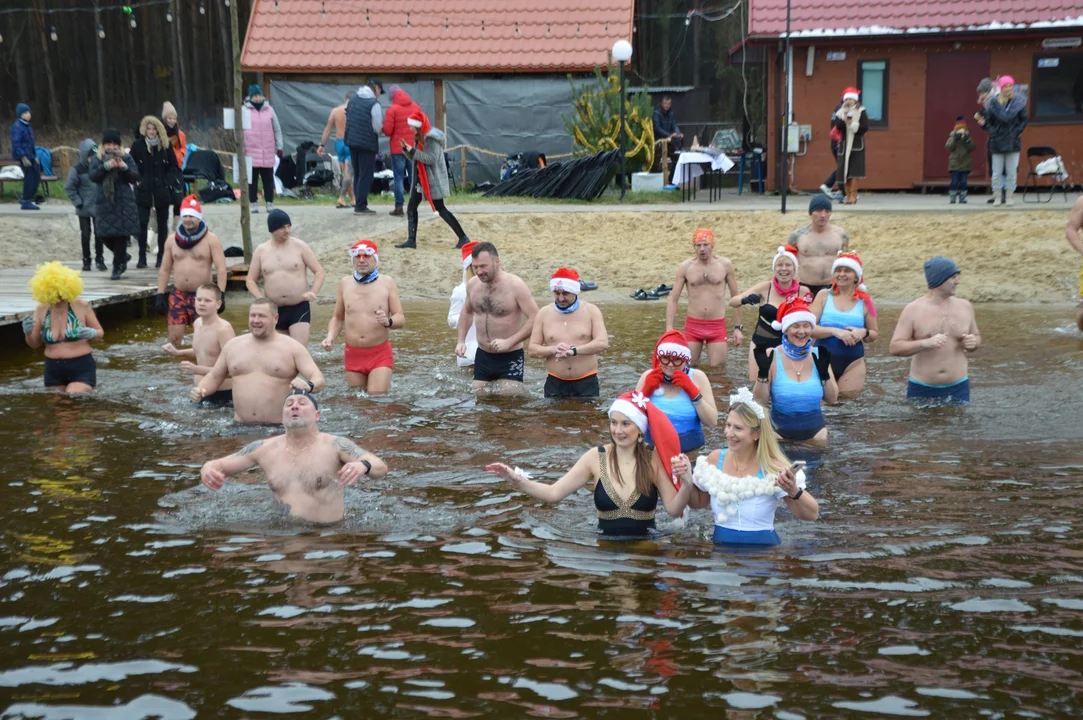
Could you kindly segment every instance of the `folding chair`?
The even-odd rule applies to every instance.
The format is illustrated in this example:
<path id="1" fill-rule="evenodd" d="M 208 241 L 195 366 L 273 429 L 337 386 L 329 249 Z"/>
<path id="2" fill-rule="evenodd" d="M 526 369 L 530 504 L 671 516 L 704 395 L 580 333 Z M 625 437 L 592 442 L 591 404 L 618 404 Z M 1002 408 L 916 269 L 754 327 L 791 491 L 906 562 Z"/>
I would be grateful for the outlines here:
<path id="1" fill-rule="evenodd" d="M 1067 201 L 1067 188 L 1065 184 L 1066 174 L 1062 174 L 1063 164 L 1053 172 L 1038 173 L 1038 165 L 1044 160 L 1057 157 L 1057 152 L 1053 146 L 1033 146 L 1028 148 L 1026 154 L 1029 168 L 1025 183 L 1021 201 L 1035 203 L 1050 202 L 1058 186 L 1062 191 L 1066 203 Z M 1049 195 L 1045 200 L 1041 200 L 1041 191 L 1043 187 L 1049 190 Z M 1033 191 L 1035 198 L 1027 201 L 1027 195 L 1029 191 Z M 1049 178 L 1052 182 L 1047 184 L 1039 182 L 1041 178 Z"/>

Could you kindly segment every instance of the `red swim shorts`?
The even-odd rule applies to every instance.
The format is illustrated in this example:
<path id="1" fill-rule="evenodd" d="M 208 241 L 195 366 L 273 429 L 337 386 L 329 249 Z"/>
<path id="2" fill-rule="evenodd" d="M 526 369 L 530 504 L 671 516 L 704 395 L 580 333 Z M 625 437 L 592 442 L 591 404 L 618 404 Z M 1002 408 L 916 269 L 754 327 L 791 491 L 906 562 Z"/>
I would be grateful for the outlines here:
<path id="1" fill-rule="evenodd" d="M 193 325 L 198 316 L 195 310 L 195 292 L 179 291 L 174 288 L 170 292 L 168 298 L 168 325 Z"/>
<path id="2" fill-rule="evenodd" d="M 694 318 L 689 316 L 686 320 L 683 333 L 687 342 L 716 343 L 727 343 L 727 327 L 725 318 L 711 320 Z"/>
<path id="3" fill-rule="evenodd" d="M 356 373 L 367 375 L 377 368 L 385 367 L 390 369 L 394 366 L 392 346 L 388 340 L 379 345 L 363 348 L 346 345 L 344 357 L 345 368 L 347 372 Z"/>

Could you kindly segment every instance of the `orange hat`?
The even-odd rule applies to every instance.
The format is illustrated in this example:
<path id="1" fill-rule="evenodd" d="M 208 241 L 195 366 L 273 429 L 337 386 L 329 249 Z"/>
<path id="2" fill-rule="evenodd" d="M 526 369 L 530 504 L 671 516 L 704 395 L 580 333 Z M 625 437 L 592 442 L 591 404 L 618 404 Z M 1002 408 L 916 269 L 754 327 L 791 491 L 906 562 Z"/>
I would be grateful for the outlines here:
<path id="1" fill-rule="evenodd" d="M 713 233 L 710 229 L 700 228 L 695 231 L 693 235 L 692 242 L 693 246 L 699 242 L 703 242 L 704 241 L 709 242 L 713 248 L 715 245 L 715 238 Z"/>

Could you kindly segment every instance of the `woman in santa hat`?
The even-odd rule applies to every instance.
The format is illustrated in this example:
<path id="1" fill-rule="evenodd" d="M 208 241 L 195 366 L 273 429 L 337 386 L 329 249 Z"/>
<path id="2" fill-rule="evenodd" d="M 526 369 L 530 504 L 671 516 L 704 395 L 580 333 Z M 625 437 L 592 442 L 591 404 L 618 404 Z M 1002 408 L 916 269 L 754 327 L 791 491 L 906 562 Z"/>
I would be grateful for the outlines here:
<path id="1" fill-rule="evenodd" d="M 808 287 L 800 284 L 798 278 L 798 249 L 792 245 L 778 246 L 773 262 L 773 274 L 770 280 L 761 282 L 739 295 L 730 298 L 729 305 L 734 308 L 744 305 L 759 305 L 758 317 L 749 350 L 749 379 L 754 382 L 756 375 L 753 351 L 756 347 L 775 348 L 781 344 L 781 333 L 775 330 L 770 324 L 776 320 L 778 306 L 796 297 L 802 297 L 811 302 L 812 294 Z"/>
<path id="2" fill-rule="evenodd" d="M 450 329 L 457 329 L 460 315 L 467 298 L 466 285 L 469 279 L 475 275 L 472 264 L 472 250 L 478 243 L 473 241 L 466 244 L 461 248 L 462 260 L 462 282 L 454 288 L 450 300 L 450 305 L 447 319 Z M 475 361 L 475 357 L 478 346 L 476 335 L 476 328 L 473 323 L 466 334 L 466 350 L 464 358 L 456 356 L 457 366 L 462 367 L 472 367 Z"/>
<path id="3" fill-rule="evenodd" d="M 710 383 L 704 372 L 691 367 L 691 353 L 684 336 L 680 331 L 672 330 L 662 335 L 657 344 L 652 359 L 652 369 L 643 373 L 636 387 L 668 417 L 680 436 L 680 450 L 684 453 L 693 453 L 705 444 L 703 425 L 714 427 L 718 422 L 718 415 Z M 652 439 L 648 432 L 647 442 L 651 443 Z"/>
<path id="4" fill-rule="evenodd" d="M 599 529 L 604 535 L 642 536 L 655 527 L 655 513 L 659 498 L 670 517 L 679 517 L 686 506 L 692 488 L 690 483 L 682 484 L 673 477 L 675 462 L 689 463 L 687 456 L 680 455 L 678 433 L 663 413 L 639 391 L 621 395 L 609 408 L 611 443 L 589 449 L 563 477 L 550 485 L 532 480 L 526 472 L 502 463 L 488 464 L 486 470 L 505 479 L 516 489 L 548 504 L 555 504 L 587 485 L 592 484 Z M 655 442 L 653 450 L 644 440 L 647 432 L 652 432 Z"/>
<path id="5" fill-rule="evenodd" d="M 816 324 L 816 317 L 802 298 L 797 298 L 779 307 L 777 320 L 771 325 L 783 334 L 779 348 L 769 349 L 757 348 L 753 354 L 757 369 L 757 380 L 754 393 L 755 399 L 762 404 L 771 403 L 771 421 L 778 435 L 785 440 L 806 441 L 818 446 L 826 445 L 827 431 L 821 408 L 822 403 L 834 404 L 838 398 L 838 386 L 830 367 L 830 352 L 813 346 L 812 332 Z"/>
<path id="6" fill-rule="evenodd" d="M 857 88 L 847 87 L 843 94 L 843 103 L 835 115 L 833 121 L 841 136 L 838 146 L 837 163 L 837 180 L 845 189 L 845 204 L 857 203 L 857 181 L 866 177 L 865 158 L 866 151 L 865 138 L 868 127 L 868 117 L 866 109 L 859 102 L 860 92 Z"/>
<path id="7" fill-rule="evenodd" d="M 840 395 L 856 395 L 863 389 L 866 377 L 864 344 L 874 342 L 878 336 L 876 309 L 863 281 L 863 264 L 855 252 L 840 252 L 832 267 L 834 278 L 829 288 L 820 291 L 809 309 L 817 318 L 817 325 L 811 333 L 818 346 L 830 351 L 830 366 L 838 385 Z"/>

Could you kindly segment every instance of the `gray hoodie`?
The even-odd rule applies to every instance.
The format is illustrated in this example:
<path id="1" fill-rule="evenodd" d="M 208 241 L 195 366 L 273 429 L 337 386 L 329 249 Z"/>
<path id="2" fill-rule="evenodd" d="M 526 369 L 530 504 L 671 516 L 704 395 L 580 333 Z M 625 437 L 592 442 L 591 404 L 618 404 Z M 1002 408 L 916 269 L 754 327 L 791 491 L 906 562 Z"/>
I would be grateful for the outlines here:
<path id="1" fill-rule="evenodd" d="M 97 142 L 88 138 L 80 143 L 78 150 L 79 162 L 73 164 L 68 173 L 65 185 L 65 191 L 75 208 L 77 217 L 93 217 L 95 213 L 96 202 L 98 187 L 89 179 L 89 156 L 93 154 L 97 147 Z"/>

